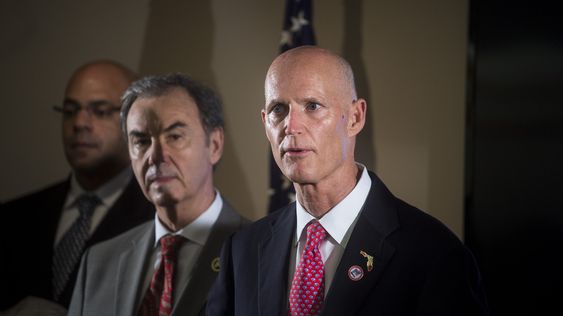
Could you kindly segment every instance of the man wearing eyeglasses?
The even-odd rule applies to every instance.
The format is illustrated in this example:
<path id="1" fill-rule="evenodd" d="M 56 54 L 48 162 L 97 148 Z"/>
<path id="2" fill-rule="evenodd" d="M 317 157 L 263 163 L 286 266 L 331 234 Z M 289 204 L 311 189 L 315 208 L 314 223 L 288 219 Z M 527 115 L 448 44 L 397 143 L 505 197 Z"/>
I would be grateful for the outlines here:
<path id="1" fill-rule="evenodd" d="M 3 230 L 0 266 L 3 275 L 1 284 L 0 310 L 12 307 L 10 311 L 14 314 L 34 315 L 30 307 L 38 314 L 47 314 L 48 309 L 64 313 L 70 301 L 81 256 L 85 248 L 115 236 L 154 217 L 154 208 L 145 198 L 132 175 L 127 148 L 120 129 L 120 96 L 137 76 L 130 70 L 114 61 L 93 61 L 78 68 L 69 80 L 62 105 L 53 108 L 62 115 L 62 136 L 65 155 L 72 170 L 71 175 L 65 180 L 40 191 L 2 205 L 3 226 L 10 225 Z"/>

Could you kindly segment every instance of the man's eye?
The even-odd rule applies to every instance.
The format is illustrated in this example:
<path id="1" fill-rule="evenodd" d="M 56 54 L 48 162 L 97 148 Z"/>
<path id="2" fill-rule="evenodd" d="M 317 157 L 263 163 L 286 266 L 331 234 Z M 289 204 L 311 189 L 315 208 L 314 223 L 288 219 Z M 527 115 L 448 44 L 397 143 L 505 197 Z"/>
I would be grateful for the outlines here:
<path id="1" fill-rule="evenodd" d="M 176 141 L 174 140 L 179 140 L 182 136 L 179 134 L 171 134 L 167 136 L 169 137 L 168 138 L 171 140 Z"/>
<path id="2" fill-rule="evenodd" d="M 134 146 L 141 147 L 148 146 L 150 142 L 148 138 L 135 138 L 132 143 L 133 143 Z"/>
<path id="3" fill-rule="evenodd" d="M 73 116 L 77 114 L 77 113 L 80 109 L 80 107 L 75 105 L 69 104 L 70 105 L 65 104 L 64 106 L 63 104 L 62 111 L 63 115 L 68 116 Z"/>
<path id="4" fill-rule="evenodd" d="M 318 103 L 313 102 L 309 102 L 308 104 L 307 102 L 306 109 L 308 111 L 314 111 L 321 107 L 320 106 Z"/>
<path id="5" fill-rule="evenodd" d="M 271 109 L 271 113 L 275 114 L 279 114 L 283 113 L 284 109 L 285 109 L 284 105 L 280 104 L 275 104 Z"/>
<path id="6" fill-rule="evenodd" d="M 110 107 L 106 106 L 102 106 L 100 107 L 93 107 L 92 110 L 93 114 L 98 117 L 106 117 L 110 116 L 113 112 L 113 109 Z"/>

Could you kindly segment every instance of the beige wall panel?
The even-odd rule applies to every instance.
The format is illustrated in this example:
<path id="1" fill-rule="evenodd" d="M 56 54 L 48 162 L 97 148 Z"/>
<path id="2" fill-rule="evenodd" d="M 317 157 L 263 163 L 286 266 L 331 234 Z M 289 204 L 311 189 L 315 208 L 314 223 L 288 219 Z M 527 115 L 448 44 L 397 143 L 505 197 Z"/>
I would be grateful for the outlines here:
<path id="1" fill-rule="evenodd" d="M 23 0 L 19 1 L 2 1 L 0 5 L 0 68 L 2 72 L 2 83 L 0 87 L 1 104 L 0 127 L 0 173 L 3 179 L 0 184 L 0 200 L 6 200 L 40 188 L 66 177 L 70 172 L 62 150 L 60 116 L 52 110 L 52 106 L 62 102 L 66 82 L 75 68 L 86 61 L 101 58 L 113 58 L 136 70 L 140 59 L 148 6 L 148 0 L 92 1 L 37 1 Z"/>
<path id="2" fill-rule="evenodd" d="M 51 111 L 51 105 L 60 102 L 67 78 L 76 66 L 90 59 L 104 57 L 116 59 L 145 74 L 179 71 L 186 72 L 216 88 L 224 98 L 227 128 L 225 155 L 216 175 L 217 185 L 226 197 L 249 218 L 256 219 L 266 214 L 269 146 L 265 138 L 259 112 L 263 104 L 263 81 L 268 65 L 277 54 L 285 2 L 280 0 L 200 1 L 165 0 L 76 2 L 67 0 L 45 3 L 25 0 L 4 2 L 0 6 L 1 61 L 4 78 L 0 90 L 3 100 L 0 133 L 2 149 L 0 171 L 5 179 L 0 186 L 0 200 L 6 200 L 46 185 L 69 174 L 60 143 L 60 118 Z M 425 1 L 389 0 L 315 0 L 314 22 L 318 43 L 345 56 L 355 69 L 359 95 L 368 100 L 368 122 L 358 141 L 358 159 L 379 174 L 397 196 L 439 218 L 461 237 L 463 232 L 463 180 L 465 93 L 465 72 L 468 2 L 440 0 Z"/>

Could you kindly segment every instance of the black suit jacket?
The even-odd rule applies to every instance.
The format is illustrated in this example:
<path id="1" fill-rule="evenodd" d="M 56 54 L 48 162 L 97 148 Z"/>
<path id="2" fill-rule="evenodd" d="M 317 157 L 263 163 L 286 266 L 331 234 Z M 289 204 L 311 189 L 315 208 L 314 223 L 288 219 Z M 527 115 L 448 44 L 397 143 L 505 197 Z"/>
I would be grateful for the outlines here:
<path id="1" fill-rule="evenodd" d="M 0 252 L 2 256 L 0 263 L 2 274 L 2 280 L 0 284 L 0 310 L 10 307 L 28 295 L 36 296 L 52 300 L 52 261 L 54 242 L 57 228 L 71 180 L 67 180 L 26 196 L 4 203 L 1 208 Z M 109 210 L 87 243 L 86 247 L 111 238 L 131 228 L 154 218 L 154 206 L 145 198 L 136 181 L 133 177 L 120 196 Z M 74 286 L 79 264 L 77 264 L 63 293 L 60 301 L 61 305 L 68 307 Z"/>
<path id="2" fill-rule="evenodd" d="M 371 173 L 372 185 L 370 191 L 340 262 L 327 295 L 321 315 L 488 315 L 488 310 L 478 268 L 469 250 L 439 221 L 393 196 L 375 174 Z M 209 296 L 206 315 L 288 315 L 288 275 L 290 252 L 296 225 L 295 204 L 293 203 L 255 223 L 231 237 L 224 246 L 221 259 L 221 272 Z M 349 269 L 355 265 L 361 267 L 365 275 L 359 281 L 353 281 L 349 276 Z M 359 252 L 364 251 L 374 257 L 373 271 L 367 271 L 367 261 Z"/>

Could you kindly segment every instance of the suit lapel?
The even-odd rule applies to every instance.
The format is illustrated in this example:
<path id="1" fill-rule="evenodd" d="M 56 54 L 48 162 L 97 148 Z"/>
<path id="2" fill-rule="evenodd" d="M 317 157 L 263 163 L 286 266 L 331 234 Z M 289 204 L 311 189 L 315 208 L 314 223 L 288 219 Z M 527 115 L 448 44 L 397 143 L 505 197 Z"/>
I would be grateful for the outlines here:
<path id="1" fill-rule="evenodd" d="M 88 246 L 113 237 L 144 222 L 154 219 L 155 210 L 153 205 L 144 197 L 137 183 L 133 176 L 119 197 L 110 208 L 88 241 Z"/>
<path id="2" fill-rule="evenodd" d="M 260 315 L 283 315 L 287 314 L 287 296 L 288 272 L 290 252 L 292 245 L 296 222 L 295 209 L 295 202 L 279 212 L 283 212 L 272 225 L 271 230 L 271 235 L 266 238 L 260 246 L 258 254 L 259 265 L 258 280 L 259 288 L 258 293 L 259 297 L 258 299 Z"/>
<path id="3" fill-rule="evenodd" d="M 362 307 L 367 296 L 376 284 L 386 266 L 392 257 L 395 250 L 393 246 L 385 241 L 386 236 L 398 228 L 398 220 L 393 201 L 393 197 L 380 180 L 371 172 L 372 184 L 369 195 L 365 202 L 337 269 L 330 288 L 326 298 L 322 315 L 336 315 L 355 314 Z M 373 257 L 373 268 L 368 272 L 367 259 L 360 253 L 362 252 Z M 352 280 L 361 275 L 357 280 Z"/>
<path id="4" fill-rule="evenodd" d="M 233 233 L 240 228 L 243 219 L 235 212 L 225 200 L 223 200 L 224 205 L 220 214 L 209 236 L 209 238 L 204 246 L 191 274 L 191 278 L 186 287 L 182 289 L 178 289 L 177 294 L 180 298 L 171 315 L 184 315 L 189 316 L 194 315 L 199 315 L 204 308 L 208 292 L 217 276 L 219 270 L 214 270 L 213 264 L 218 263 L 219 256 L 223 242 Z"/>
<path id="5" fill-rule="evenodd" d="M 145 223 L 146 229 L 142 229 L 142 235 L 138 238 L 132 238 L 132 245 L 120 255 L 117 271 L 116 281 L 117 287 L 115 300 L 115 315 L 134 315 L 137 306 L 143 296 L 143 283 L 145 276 L 146 266 L 150 257 L 150 250 L 154 243 L 155 234 L 154 229 L 154 222 Z"/>
<path id="6" fill-rule="evenodd" d="M 40 223 L 40 228 L 49 230 L 45 236 L 49 236 L 49 245 L 54 245 L 56 233 L 60 219 L 61 218 L 66 198 L 70 189 L 70 176 L 65 181 L 56 186 L 53 190 L 53 192 L 48 192 L 47 201 L 41 201 L 42 205 L 37 205 L 37 207 L 44 207 L 53 211 L 47 212 L 37 212 L 39 218 L 45 216 L 45 221 L 40 220 L 35 222 Z"/>
<path id="7" fill-rule="evenodd" d="M 49 267 L 48 273 L 47 284 L 48 293 L 51 293 L 52 267 L 52 258 L 54 254 L 54 245 L 59 222 L 64 210 L 65 203 L 68 193 L 70 190 L 70 177 L 68 177 L 66 181 L 56 187 L 54 192 L 49 193 L 47 202 L 39 206 L 44 207 L 51 206 L 54 213 L 42 212 L 35 222 L 40 225 L 39 231 L 44 229 L 49 230 L 45 233 L 40 233 L 38 240 L 44 243 L 43 246 L 38 247 L 38 249 L 44 249 L 46 264 L 42 267 Z M 74 269 L 70 276 L 70 282 L 68 282 L 60 296 L 59 301 L 64 305 L 69 305 L 74 288 L 75 283 L 71 281 L 76 279 L 76 274 L 78 273 L 79 261 L 74 267 Z M 46 215 L 49 216 L 42 221 L 41 217 Z"/>
<path id="8" fill-rule="evenodd" d="M 42 236 L 35 241 L 46 245 L 38 248 L 42 249 L 49 249 L 45 257 L 50 268 L 52 260 L 52 251 L 60 219 L 62 215 L 65 201 L 70 189 L 70 176 L 65 181 L 58 184 L 46 193 L 44 198 L 33 202 L 31 206 L 42 211 L 33 210 L 34 218 L 33 224 L 36 224 L 33 230 L 41 233 L 35 236 Z M 23 220 L 28 214 L 22 212 L 14 214 Z M 21 213 L 23 217 L 19 217 Z M 49 277 L 50 282 L 51 277 Z"/>
<path id="9" fill-rule="evenodd" d="M 37 201 L 32 204 L 33 208 L 41 209 L 41 211 L 33 213 L 34 219 L 33 224 L 36 226 L 31 230 L 39 232 L 36 236 L 40 236 L 42 238 L 36 238 L 36 242 L 43 244 L 39 249 L 44 249 L 49 250 L 43 252 L 45 255 L 45 266 L 51 267 L 53 252 L 53 248 L 60 219 L 62 215 L 65 201 L 70 189 L 70 176 L 65 181 L 57 185 L 51 190 L 48 191 L 45 198 Z M 50 267 L 49 270 L 49 289 L 52 276 L 50 274 Z M 18 218 L 24 219 L 27 214 L 22 216 L 21 218 L 18 212 Z"/>

